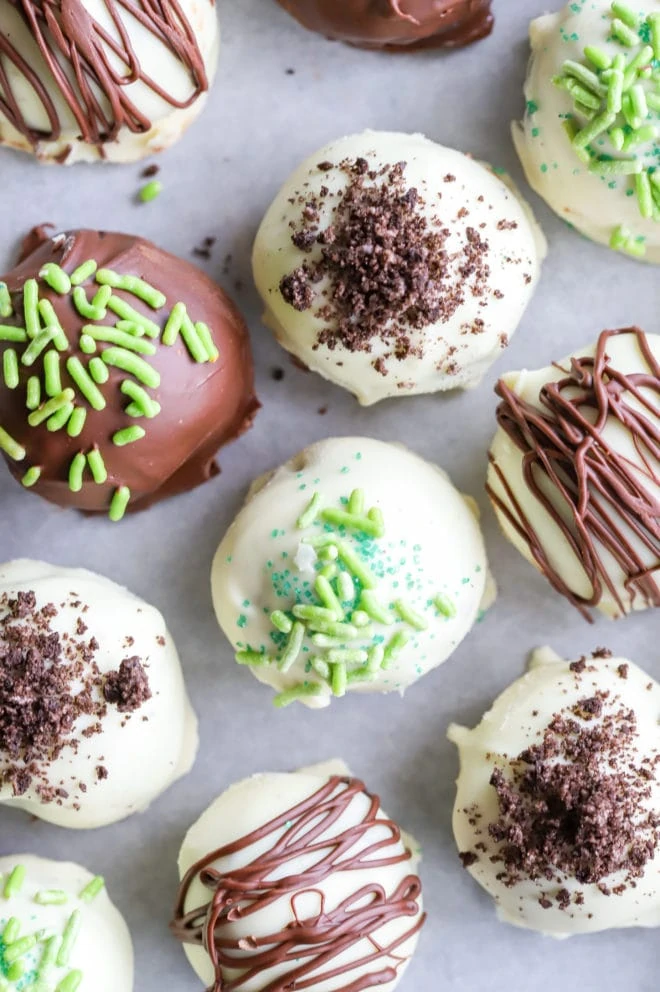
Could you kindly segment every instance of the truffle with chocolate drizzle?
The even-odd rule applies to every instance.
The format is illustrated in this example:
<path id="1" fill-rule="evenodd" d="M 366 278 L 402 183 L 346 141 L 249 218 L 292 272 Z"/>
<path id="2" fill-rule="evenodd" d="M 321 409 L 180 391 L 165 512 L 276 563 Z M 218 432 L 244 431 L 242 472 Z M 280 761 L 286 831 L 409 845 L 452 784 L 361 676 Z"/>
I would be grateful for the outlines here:
<path id="1" fill-rule="evenodd" d="M 502 400 L 496 414 L 500 428 L 491 449 L 488 491 L 505 532 L 518 548 L 587 619 L 592 606 L 612 617 L 660 605 L 660 337 L 634 327 L 602 332 L 594 346 L 538 373 L 512 373 L 499 381 L 496 391 Z"/>
<path id="2" fill-rule="evenodd" d="M 0 384 L 0 447 L 15 478 L 50 502 L 87 511 L 109 513 L 111 520 L 120 520 L 127 509 L 141 509 L 165 497 L 193 488 L 218 473 L 215 452 L 249 426 L 258 405 L 254 395 L 252 363 L 247 328 L 231 300 L 203 272 L 140 238 L 116 233 L 77 231 L 46 240 L 0 282 L 0 356 L 3 378 Z"/>
<path id="3" fill-rule="evenodd" d="M 331 987 L 338 992 L 353 992 L 372 987 L 394 989 L 413 951 L 423 922 L 420 879 L 414 872 L 415 861 L 396 824 L 382 812 L 379 799 L 367 792 L 362 782 L 342 774 L 323 775 L 321 767 L 292 774 L 255 776 L 231 788 L 203 815 L 184 841 L 180 861 L 183 876 L 171 928 L 184 945 L 203 982 L 212 979 L 211 992 L 233 992 L 247 987 L 278 992 L 291 988 L 312 990 Z M 214 837 L 221 845 L 209 852 L 206 846 Z"/>
<path id="4" fill-rule="evenodd" d="M 64 162 L 102 158 L 131 161 L 172 144 L 199 111 L 216 64 L 218 35 L 214 3 L 209 0 L 100 0 L 94 3 L 72 0 L 0 0 L 0 19 L 4 27 L 0 36 L 0 141 L 35 153 L 41 158 Z"/>

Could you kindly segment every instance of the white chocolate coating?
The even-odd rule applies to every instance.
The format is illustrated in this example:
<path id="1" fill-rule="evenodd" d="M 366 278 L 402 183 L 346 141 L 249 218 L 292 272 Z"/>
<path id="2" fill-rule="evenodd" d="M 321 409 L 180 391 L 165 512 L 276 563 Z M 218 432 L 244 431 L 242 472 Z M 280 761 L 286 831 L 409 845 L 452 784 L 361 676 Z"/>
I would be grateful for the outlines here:
<path id="1" fill-rule="evenodd" d="M 145 809 L 152 801 L 192 767 L 198 744 L 196 719 L 188 699 L 177 651 L 160 612 L 125 589 L 99 575 L 80 569 L 69 569 L 29 560 L 19 560 L 0 565 L 0 596 L 14 597 L 18 591 L 34 591 L 38 608 L 53 603 L 58 611 L 51 621 L 51 629 L 63 635 L 75 635 L 79 617 L 85 625 L 84 641 L 95 638 L 99 645 L 93 659 L 102 674 L 118 670 L 122 660 L 137 655 L 145 668 L 152 696 L 131 714 L 108 704 L 101 732 L 85 739 L 82 733 L 95 719 L 82 715 L 74 725 L 71 736 L 79 741 L 77 749 L 66 747 L 46 767 L 47 781 L 55 788 L 63 788 L 69 795 L 43 803 L 37 791 L 42 779 L 36 776 L 25 794 L 15 797 L 10 782 L 0 786 L 0 801 L 60 827 L 87 829 L 108 825 Z M 14 766 L 7 755 L 0 753 L 0 775 Z M 107 778 L 97 778 L 96 767 L 107 769 Z"/>
<path id="2" fill-rule="evenodd" d="M 589 171 L 589 163 L 580 161 L 564 128 L 567 116 L 575 113 L 571 94 L 552 84 L 552 77 L 560 75 L 566 59 L 587 64 L 583 53 L 586 46 L 594 46 L 612 58 L 623 53 L 627 65 L 649 39 L 646 33 L 637 46 L 627 47 L 620 44 L 611 35 L 611 0 L 568 3 L 559 13 L 543 15 L 530 23 L 530 36 L 532 51 L 525 88 L 527 111 L 522 123 L 513 125 L 513 138 L 529 184 L 561 218 L 592 240 L 608 245 L 614 231 L 620 226 L 647 248 L 643 261 L 660 263 L 660 222 L 641 215 L 635 190 L 635 175 L 601 176 Z M 641 142 L 628 150 L 617 151 L 605 133 L 590 145 L 595 152 L 618 158 L 640 158 L 645 167 L 657 166 L 658 146 L 657 138 Z M 626 0 L 625 6 L 640 15 L 640 28 L 646 15 L 660 13 L 660 4 L 655 0 Z M 644 124 L 660 125 L 660 112 L 650 109 Z M 645 91 L 655 93 L 655 80 L 642 80 L 638 83 Z M 574 115 L 577 128 L 583 128 L 588 123 L 586 117 Z M 614 125 L 622 125 L 624 120 L 620 113 Z"/>
<path id="3" fill-rule="evenodd" d="M 178 861 L 180 877 L 209 853 L 246 836 L 316 793 L 332 775 L 350 775 L 343 762 L 335 760 L 290 773 L 261 773 L 231 786 L 207 809 L 190 829 L 183 842 Z M 386 865 L 368 870 L 336 871 L 309 890 L 301 887 L 295 895 L 296 903 L 303 913 L 311 912 L 323 898 L 328 912 L 364 886 L 379 884 L 389 896 L 407 875 L 416 874 L 420 859 L 419 847 L 413 839 L 402 832 L 400 843 L 383 849 L 383 857 L 395 857 L 405 849 L 411 850 L 411 857 L 396 865 Z M 289 893 L 246 919 L 232 924 L 224 934 L 229 941 L 239 937 L 272 934 L 295 921 Z M 275 843 L 287 828 L 283 827 L 269 835 L 268 841 L 255 844 L 238 853 L 213 862 L 214 869 L 227 872 L 245 866 L 250 860 Z M 360 822 L 369 808 L 366 793 L 359 793 L 323 837 L 330 839 Z M 396 956 L 389 963 L 397 968 L 397 980 L 377 986 L 384 992 L 393 992 L 404 973 L 420 938 L 417 931 L 396 949 Z M 373 935 L 381 947 L 400 937 L 413 928 L 423 908 L 420 896 L 418 916 L 390 920 Z M 184 950 L 194 970 L 206 986 L 212 984 L 214 976 L 209 957 L 203 948 L 184 943 Z M 310 986 L 310 992 L 333 992 L 375 969 L 373 965 Z M 344 852 L 343 860 L 348 860 L 368 845 L 387 838 L 386 831 L 373 827 Z M 184 909 L 189 910 L 208 901 L 210 893 L 196 878 L 191 886 Z M 245 992 L 262 992 L 279 972 L 274 968 L 254 976 L 244 984 Z M 373 952 L 373 946 L 365 939 L 349 948 L 336 962 L 349 963 Z M 315 862 L 308 859 L 287 862 L 286 875 L 304 871 Z M 388 818 L 381 808 L 377 818 Z"/>
<path id="4" fill-rule="evenodd" d="M 377 576 L 376 596 L 390 614 L 390 623 L 373 620 L 361 635 L 342 646 L 370 651 L 374 644 L 387 645 L 394 634 L 404 631 L 410 638 L 390 667 L 377 670 L 369 680 L 349 682 L 348 690 L 368 692 L 402 691 L 447 659 L 470 630 L 487 598 L 492 602 L 494 591 L 489 587 L 486 554 L 474 507 L 456 490 L 443 472 L 403 447 L 365 438 L 334 438 L 312 445 L 255 487 L 217 550 L 212 571 L 213 601 L 220 626 L 237 651 L 251 649 L 275 657 L 286 637 L 278 637 L 269 615 L 275 610 L 290 611 L 296 603 L 322 604 L 314 589 L 318 571 L 324 564 L 305 540 L 323 533 L 336 533 Z M 366 540 L 363 533 L 348 529 L 343 536 L 320 520 L 304 531 L 296 522 L 317 490 L 325 508 L 340 508 L 355 489 L 364 490 L 365 512 L 375 506 L 383 512 L 385 532 L 380 540 Z M 307 681 L 317 683 L 320 693 L 301 700 L 311 707 L 327 706 L 333 695 L 327 681 L 309 669 L 310 658 L 327 656 L 313 641 L 308 631 L 298 658 L 286 672 L 276 662 L 249 666 L 256 678 L 281 692 Z M 401 598 L 422 618 L 425 629 L 415 629 L 398 617 L 392 605 Z M 433 600 L 441 594 L 453 605 L 454 616 L 442 615 Z M 358 603 L 358 584 L 354 584 L 355 599 L 343 602 L 347 619 Z"/>
<path id="5" fill-rule="evenodd" d="M 62 134 L 57 140 L 42 140 L 35 148 L 0 112 L 0 143 L 35 155 L 44 164 L 90 162 L 131 163 L 165 150 L 178 140 L 203 110 L 208 94 L 203 92 L 189 107 L 176 108 L 139 79 L 126 87 L 126 92 L 141 113 L 152 122 L 151 128 L 143 133 L 134 133 L 124 126 L 116 141 L 103 143 L 102 150 L 81 140 L 79 127 L 71 110 L 56 84 L 30 31 L 10 0 L 0 0 L 0 28 L 27 62 L 46 83 L 62 125 Z M 190 75 L 173 52 L 122 7 L 121 20 L 143 71 L 178 102 L 187 102 L 194 91 Z M 202 56 L 210 85 L 216 72 L 219 48 L 219 28 L 216 5 L 210 0 L 179 0 L 179 7 L 191 26 Z M 30 127 L 47 131 L 50 126 L 42 104 L 27 80 L 8 59 L 0 55 L 0 65 L 6 71 L 11 90 L 15 96 Z M 121 42 L 117 27 L 110 16 L 104 0 L 81 0 L 85 9 L 116 40 Z M 108 45 L 107 61 L 120 76 L 126 74 L 126 67 Z M 75 77 L 68 66 L 62 68 L 70 81 Z M 104 113 L 110 108 L 102 97 Z"/>
<path id="6" fill-rule="evenodd" d="M 597 671 L 586 671 L 579 679 L 559 657 L 547 648 L 534 653 L 528 673 L 514 683 L 497 700 L 473 731 L 453 724 L 447 736 L 459 747 L 461 768 L 452 825 L 459 852 L 470 852 L 480 842 L 488 849 L 467 869 L 495 900 L 500 920 L 555 937 L 633 926 L 660 927 L 660 861 L 658 855 L 647 863 L 642 877 L 618 894 L 605 895 L 596 884 L 585 884 L 564 875 L 561 885 L 554 881 L 524 879 L 510 888 L 497 878 L 503 865 L 489 860 L 500 848 L 488 834 L 488 825 L 498 819 L 497 791 L 489 784 L 493 768 L 506 766 L 509 760 L 540 740 L 554 715 L 597 691 L 608 692 L 620 707 L 635 710 L 638 734 L 635 749 L 638 760 L 660 754 L 660 685 L 632 663 L 620 658 L 594 660 Z M 660 781 L 656 773 L 648 803 L 648 810 L 660 809 Z M 562 911 L 551 895 L 562 886 L 571 894 L 571 905 Z M 626 880 L 624 871 L 603 879 L 610 891 Z M 617 670 L 622 663 L 628 665 L 627 679 L 621 678 Z M 547 894 L 553 905 L 542 908 L 538 899 Z M 575 903 L 575 893 L 583 894 L 583 905 Z M 475 809 L 482 817 L 475 821 Z"/>
<path id="7" fill-rule="evenodd" d="M 529 487 L 524 477 L 524 454 L 500 426 L 492 444 L 487 484 L 518 524 L 527 519 L 554 570 L 571 592 L 587 601 L 592 596 L 593 588 L 579 553 L 583 547 L 574 522 L 567 513 L 563 495 L 546 479 L 543 489 L 570 528 L 575 544 L 571 545 L 555 521 Z M 631 584 L 622 564 L 589 528 L 598 557 L 604 562 L 616 595 L 604 585 L 597 608 L 608 617 L 616 618 L 630 612 L 647 608 L 649 603 Z M 600 436 L 629 464 L 638 468 L 638 485 L 660 504 L 660 485 L 653 482 L 653 473 L 660 479 L 660 464 L 646 448 L 641 452 L 632 434 L 609 414 Z M 542 370 L 513 372 L 504 375 L 503 381 L 516 395 L 540 411 L 544 409 L 539 395 L 543 386 L 564 378 L 571 366 L 571 357 L 595 356 L 596 343 Z M 625 375 L 649 374 L 649 368 L 634 335 L 620 334 L 608 339 L 606 352 L 614 369 Z M 660 590 L 660 547 L 653 552 L 630 527 L 621 513 L 613 506 L 610 515 L 614 526 L 630 542 L 641 562 L 640 573 L 647 568 L 650 576 L 657 575 L 657 585 Z M 494 500 L 494 507 L 504 534 L 530 563 L 537 566 L 528 543 Z M 658 412 L 655 418 L 646 409 L 643 414 L 656 430 L 660 430 L 660 410 L 657 394 L 646 388 L 643 393 Z M 660 335 L 645 334 L 645 338 L 653 356 L 660 364 Z M 634 409 L 638 408 L 637 400 L 628 396 L 625 402 Z M 500 472 L 506 481 L 504 486 Z"/>
<path id="8" fill-rule="evenodd" d="M 19 891 L 8 899 L 0 898 L 0 936 L 12 916 L 21 922 L 20 937 L 28 936 L 42 929 L 61 939 L 72 913 L 80 912 L 80 929 L 67 965 L 56 965 L 48 975 L 48 989 L 55 989 L 71 971 L 83 972 L 77 992 L 133 992 L 133 949 L 130 935 L 123 917 L 113 904 L 104 888 L 90 901 L 79 900 L 79 895 L 94 878 L 90 872 L 76 864 L 49 860 L 22 854 L 0 858 L 0 892 L 16 865 L 26 869 L 25 879 Z M 9 982 L 7 989 L 11 992 L 27 989 L 33 975 L 38 969 L 45 947 L 41 941 L 21 958 L 26 967 L 24 978 L 17 983 Z M 42 906 L 34 900 L 37 894 L 52 890 L 66 894 L 66 903 Z M 4 969 L 0 962 L 0 985 Z"/>
<path id="9" fill-rule="evenodd" d="M 308 158 L 287 180 L 263 220 L 254 245 L 253 266 L 255 282 L 266 308 L 263 320 L 273 330 L 281 344 L 314 371 L 354 393 L 362 405 L 369 405 L 388 397 L 427 393 L 475 385 L 501 352 L 516 329 L 536 285 L 546 248 L 544 238 L 525 203 L 508 181 L 503 181 L 485 166 L 459 152 L 431 142 L 421 135 L 369 131 L 334 141 Z M 333 349 L 316 341 L 320 332 L 333 327 L 333 318 L 317 313 L 331 284 L 327 277 L 314 286 L 315 299 L 311 309 L 300 313 L 286 302 L 279 289 L 282 278 L 321 255 L 319 244 L 306 254 L 293 244 L 291 222 L 299 230 L 302 208 L 297 197 L 313 198 L 326 186 L 331 196 L 319 199 L 319 226 L 322 231 L 333 223 L 338 195 L 343 195 L 349 181 L 343 169 L 319 170 L 318 162 L 336 163 L 363 157 L 373 169 L 405 161 L 405 188 L 416 188 L 424 203 L 421 212 L 432 230 L 449 229 L 446 247 L 453 291 L 459 291 L 463 280 L 457 272 L 471 227 L 490 245 L 485 258 L 491 273 L 482 295 L 467 293 L 453 315 L 418 330 L 402 319 L 412 349 L 404 359 L 392 355 L 392 343 L 373 337 L 370 351 L 351 351 L 340 343 Z M 387 375 L 373 367 L 378 358 L 384 362 Z"/>

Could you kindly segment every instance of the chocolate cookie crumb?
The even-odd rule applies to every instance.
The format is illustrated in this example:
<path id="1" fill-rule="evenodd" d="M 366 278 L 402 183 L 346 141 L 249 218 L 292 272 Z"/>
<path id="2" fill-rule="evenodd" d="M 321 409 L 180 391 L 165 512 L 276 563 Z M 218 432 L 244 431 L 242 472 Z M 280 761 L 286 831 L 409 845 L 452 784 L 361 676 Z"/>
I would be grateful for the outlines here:
<path id="1" fill-rule="evenodd" d="M 103 694 L 106 702 L 117 707 L 118 711 L 122 713 L 135 711 L 152 696 L 147 675 L 141 662 L 137 655 L 127 659 L 122 660 L 118 671 L 109 673 L 106 677 L 103 688 Z"/>

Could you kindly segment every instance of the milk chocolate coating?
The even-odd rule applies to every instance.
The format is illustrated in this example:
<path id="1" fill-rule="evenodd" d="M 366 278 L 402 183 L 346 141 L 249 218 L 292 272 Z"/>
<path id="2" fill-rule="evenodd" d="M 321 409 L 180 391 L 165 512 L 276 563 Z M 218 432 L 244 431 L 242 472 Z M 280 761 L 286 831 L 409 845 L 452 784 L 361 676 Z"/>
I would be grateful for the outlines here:
<path id="1" fill-rule="evenodd" d="M 61 386 L 75 388 L 75 404 L 88 410 L 84 428 L 79 437 L 69 437 L 66 428 L 50 433 L 45 424 L 29 427 L 25 385 L 30 375 L 41 376 L 43 401 L 43 353 L 31 367 L 20 366 L 20 385 L 10 390 L 0 379 L 0 426 L 27 451 L 22 462 L 5 457 L 13 476 L 20 480 L 30 466 L 41 468 L 40 478 L 31 490 L 54 504 L 94 513 L 107 513 L 114 491 L 124 485 L 132 492 L 128 510 L 140 510 L 160 500 L 194 488 L 220 472 L 214 457 L 220 447 L 238 436 L 249 427 L 259 406 L 254 393 L 252 359 L 247 328 L 238 310 L 228 296 L 199 269 L 140 238 L 124 234 L 81 230 L 46 240 L 4 277 L 14 306 L 14 316 L 2 319 L 2 324 L 23 326 L 23 286 L 29 278 L 38 278 L 39 297 L 50 301 L 68 338 L 70 348 L 60 356 Z M 121 288 L 112 290 L 134 309 L 163 328 L 175 303 L 184 302 L 192 321 L 207 323 L 220 354 L 214 363 L 195 363 L 180 337 L 170 348 L 155 339 L 156 354 L 145 359 L 161 376 L 160 387 L 146 390 L 161 406 L 160 414 L 151 419 L 130 417 L 124 410 L 131 401 L 119 388 L 131 374 L 110 366 L 108 383 L 99 386 L 107 405 L 100 413 L 92 409 L 66 371 L 66 359 L 75 354 L 86 367 L 90 357 L 79 349 L 81 328 L 90 322 L 79 315 L 70 295 L 58 295 L 38 275 L 46 263 L 55 262 L 69 274 L 90 258 L 119 274 L 137 276 L 165 294 L 168 304 L 157 311 Z M 107 481 L 97 485 L 86 470 L 81 492 L 71 492 L 68 469 L 75 454 L 99 448 L 108 473 Z M 119 448 L 111 441 L 116 431 L 134 425 L 142 426 L 147 434 L 140 440 Z M 90 301 L 98 287 L 93 276 L 82 284 Z M 106 318 L 95 323 L 114 327 L 118 317 L 108 309 Z M 5 349 L 18 346 L 0 340 L 0 361 Z M 98 342 L 97 355 L 110 345 Z"/>
<path id="2" fill-rule="evenodd" d="M 424 47 L 458 47 L 478 40 L 488 35 L 493 28 L 493 17 L 490 12 L 491 0 L 277 0 L 281 5 L 305 27 L 333 39 L 368 48 L 406 49 Z"/>

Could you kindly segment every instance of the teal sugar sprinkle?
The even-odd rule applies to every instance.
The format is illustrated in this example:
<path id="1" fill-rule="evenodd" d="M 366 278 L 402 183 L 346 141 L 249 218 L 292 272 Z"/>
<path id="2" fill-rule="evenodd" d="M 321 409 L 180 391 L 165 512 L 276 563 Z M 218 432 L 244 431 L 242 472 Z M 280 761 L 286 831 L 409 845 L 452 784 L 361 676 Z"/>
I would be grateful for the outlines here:
<path id="1" fill-rule="evenodd" d="M 89 302 L 84 288 L 80 286 L 73 289 L 73 302 L 80 316 L 85 319 L 99 321 L 105 318 L 107 310 Z"/>
<path id="2" fill-rule="evenodd" d="M 55 992 L 76 992 L 82 982 L 83 974 L 80 970 L 73 970 L 60 982 L 56 988 Z"/>
<path id="3" fill-rule="evenodd" d="M 118 347 L 110 347 L 102 352 L 101 357 L 106 364 L 116 367 L 128 373 L 150 388 L 156 388 L 160 385 L 161 379 L 160 374 L 144 360 L 126 349 Z"/>
<path id="4" fill-rule="evenodd" d="M 54 397 L 62 392 L 62 387 L 60 369 L 60 357 L 57 351 L 51 350 L 45 353 L 43 360 L 45 389 L 47 396 Z"/>
<path id="5" fill-rule="evenodd" d="M 26 405 L 29 410 L 36 410 L 40 404 L 41 398 L 41 384 L 38 376 L 30 376 L 27 382 L 27 392 Z"/>
<path id="6" fill-rule="evenodd" d="M 123 485 L 116 490 L 112 498 L 109 513 L 110 520 L 114 522 L 119 522 L 124 516 L 130 500 L 131 494 L 130 489 Z"/>
<path id="7" fill-rule="evenodd" d="M 136 276 L 128 275 L 121 275 L 109 269 L 100 269 L 96 274 L 96 282 L 114 289 L 119 289 L 134 295 L 155 310 L 163 308 L 167 302 L 166 296 L 150 284 Z"/>
<path id="8" fill-rule="evenodd" d="M 341 663 L 332 663 L 330 666 L 331 672 L 330 679 L 330 683 L 333 695 L 338 698 L 345 696 L 347 685 L 347 669 L 345 664 Z"/>
<path id="9" fill-rule="evenodd" d="M 96 356 L 91 358 L 88 365 L 89 372 L 91 377 L 96 384 L 101 385 L 105 384 L 109 380 L 110 373 L 108 368 L 100 357 Z"/>
<path id="10" fill-rule="evenodd" d="M 72 413 L 67 425 L 67 432 L 68 436 L 74 438 L 80 436 L 84 428 L 86 420 L 87 412 L 84 407 L 74 407 L 73 413 Z"/>
<path id="11" fill-rule="evenodd" d="M 422 631 L 428 629 L 428 622 L 420 614 L 415 611 L 403 600 L 400 599 L 394 602 L 394 608 L 401 619 L 406 623 L 418 630 Z"/>
<path id="12" fill-rule="evenodd" d="M 63 933 L 61 946 L 58 953 L 56 961 L 59 967 L 66 967 L 69 963 L 81 926 L 82 917 L 79 910 L 75 910 L 71 915 L 68 920 Z"/>
<path id="13" fill-rule="evenodd" d="M 87 463 L 87 458 L 83 452 L 80 452 L 75 455 L 70 464 L 69 470 L 68 481 L 69 487 L 72 492 L 76 493 L 82 491 L 84 473 Z"/>
<path id="14" fill-rule="evenodd" d="M 319 683 L 301 683 L 274 696 L 273 703 L 276 708 L 283 708 L 300 699 L 320 695 L 324 692 L 323 686 Z"/>
<path id="15" fill-rule="evenodd" d="M 68 896 L 66 892 L 62 890 L 41 890 L 37 892 L 33 901 L 39 905 L 64 905 L 68 900 Z"/>
<path id="16" fill-rule="evenodd" d="M 90 259 L 78 266 L 70 276 L 71 286 L 78 286 L 94 275 L 97 269 L 97 261 Z"/>
<path id="17" fill-rule="evenodd" d="M 25 880 L 26 873 L 26 869 L 24 865 L 20 864 L 15 866 L 7 878 L 4 885 L 3 892 L 4 898 L 8 900 L 20 892 Z"/>
<path id="18" fill-rule="evenodd" d="M 132 308 L 127 302 L 118 296 L 112 295 L 109 300 L 107 305 L 109 309 L 122 319 L 138 325 L 142 328 L 147 336 L 153 338 L 158 338 L 160 335 L 160 329 L 159 325 L 147 318 L 137 311 Z"/>
<path id="19" fill-rule="evenodd" d="M 310 527 L 316 521 L 321 505 L 321 496 L 319 492 L 315 492 L 304 510 L 298 518 L 296 524 L 297 529 L 304 530 Z"/>
<path id="20" fill-rule="evenodd" d="M 13 316 L 13 307 L 11 297 L 6 283 L 0 280 L 0 318 L 8 318 Z"/>
<path id="21" fill-rule="evenodd" d="M 270 613 L 270 618 L 271 622 L 276 629 L 285 634 L 290 634 L 293 624 L 290 618 L 282 611 L 277 610 Z"/>
<path id="22" fill-rule="evenodd" d="M 133 352 L 151 356 L 156 354 L 156 346 L 144 338 L 105 326 L 87 325 L 83 327 L 83 333 L 96 341 L 111 343 Z"/>
<path id="23" fill-rule="evenodd" d="M 72 356 L 67 361 L 66 366 L 69 374 L 82 395 L 94 410 L 100 411 L 106 408 L 106 401 L 103 395 L 100 391 L 89 373 L 80 360 L 76 356 Z"/>
<path id="24" fill-rule="evenodd" d="M 105 887 L 105 881 L 103 876 L 95 876 L 82 890 L 79 894 L 79 898 L 82 902 L 89 903 L 95 899 Z"/>
<path id="25" fill-rule="evenodd" d="M 12 390 L 18 387 L 20 379 L 18 357 L 16 351 L 12 348 L 7 348 L 3 354 L 3 376 L 5 385 L 8 389 Z"/>
<path id="26" fill-rule="evenodd" d="M 39 297 L 38 284 L 36 279 L 32 278 L 27 280 L 24 285 L 23 292 L 24 319 L 27 335 L 31 339 L 37 336 L 41 329 L 40 324 L 38 307 Z"/>
<path id="27" fill-rule="evenodd" d="M 195 326 L 186 313 L 183 317 L 180 330 L 181 336 L 191 357 L 198 363 L 204 363 L 208 361 L 208 356 L 205 348 L 199 336 Z"/>
<path id="28" fill-rule="evenodd" d="M 140 440 L 146 436 L 146 431 L 141 426 L 136 425 L 129 427 L 118 430 L 113 436 L 112 439 L 113 444 L 119 447 L 122 447 Z"/>
<path id="29" fill-rule="evenodd" d="M 23 476 L 21 480 L 22 485 L 26 488 L 31 488 L 38 482 L 42 471 L 40 467 L 34 466 L 27 470 L 27 471 Z"/>
<path id="30" fill-rule="evenodd" d="M 207 360 L 212 363 L 216 362 L 220 358 L 220 353 L 214 341 L 210 328 L 204 322 L 196 322 L 194 326 L 206 352 Z"/>
<path id="31" fill-rule="evenodd" d="M 184 303 L 178 301 L 174 306 L 164 328 L 162 338 L 162 344 L 166 346 L 173 346 L 177 339 L 181 329 L 183 319 L 186 313 L 186 307 Z"/>
<path id="32" fill-rule="evenodd" d="M 96 484 L 104 484 L 107 480 L 107 470 L 103 458 L 99 449 L 96 447 L 87 452 L 87 460 L 93 479 Z"/>
<path id="33" fill-rule="evenodd" d="M 16 343 L 24 343 L 28 340 L 27 333 L 24 328 L 10 326 L 0 325 L 0 341 Z"/>
<path id="34" fill-rule="evenodd" d="M 141 188 L 138 195 L 141 202 L 146 203 L 152 202 L 154 200 L 161 194 L 163 187 L 162 183 L 157 180 L 152 180 Z"/>
<path id="35" fill-rule="evenodd" d="M 48 419 L 46 424 L 48 432 L 56 432 L 64 427 L 67 423 L 74 409 L 73 403 L 67 403 Z"/>

